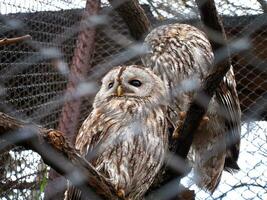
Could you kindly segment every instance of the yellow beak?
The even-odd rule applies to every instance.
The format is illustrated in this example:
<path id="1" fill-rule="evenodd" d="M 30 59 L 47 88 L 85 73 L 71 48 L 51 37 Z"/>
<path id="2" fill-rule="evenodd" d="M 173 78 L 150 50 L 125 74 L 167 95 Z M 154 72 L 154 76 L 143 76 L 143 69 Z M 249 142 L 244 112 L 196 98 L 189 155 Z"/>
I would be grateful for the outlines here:
<path id="1" fill-rule="evenodd" d="M 119 96 L 119 97 L 123 95 L 123 90 L 121 85 L 118 85 L 117 90 L 117 96 Z"/>

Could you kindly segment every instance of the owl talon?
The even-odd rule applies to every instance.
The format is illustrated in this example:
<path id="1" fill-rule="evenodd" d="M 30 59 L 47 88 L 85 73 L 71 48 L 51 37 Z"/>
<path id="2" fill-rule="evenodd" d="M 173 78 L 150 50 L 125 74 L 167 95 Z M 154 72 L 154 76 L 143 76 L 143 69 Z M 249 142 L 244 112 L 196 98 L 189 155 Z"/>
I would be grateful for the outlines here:
<path id="1" fill-rule="evenodd" d="M 173 133 L 172 138 L 176 140 L 177 139 L 178 139 L 181 127 L 183 123 L 186 116 L 186 112 L 184 111 L 182 111 L 178 113 L 179 119 L 177 123 L 176 127 Z"/>
<path id="2" fill-rule="evenodd" d="M 186 112 L 183 111 L 178 113 L 179 119 L 177 123 L 177 125 L 173 133 L 172 138 L 176 140 L 177 139 L 178 139 L 180 131 L 181 131 L 181 128 L 183 124 L 184 120 L 186 116 Z M 198 128 L 199 129 L 203 128 L 203 126 L 207 125 L 207 124 L 209 121 L 210 120 L 208 116 L 204 116 L 202 119 Z"/>
<path id="3" fill-rule="evenodd" d="M 117 192 L 117 196 L 122 199 L 125 199 L 125 191 L 123 189 L 119 189 Z"/>
<path id="4" fill-rule="evenodd" d="M 176 140 L 177 138 L 178 140 L 179 135 L 183 122 L 183 120 L 179 120 L 175 129 L 173 133 L 172 138 Z"/>
<path id="5" fill-rule="evenodd" d="M 184 120 L 186 116 L 186 112 L 184 111 L 182 111 L 178 113 L 178 115 L 180 120 Z"/>
<path id="6" fill-rule="evenodd" d="M 207 126 L 207 124 L 209 121 L 210 120 L 208 116 L 204 116 L 201 121 L 198 129 L 200 129 L 204 127 L 206 124 Z"/>
<path id="7" fill-rule="evenodd" d="M 175 140 L 177 140 L 179 136 L 179 133 L 176 128 L 172 136 L 172 138 Z"/>

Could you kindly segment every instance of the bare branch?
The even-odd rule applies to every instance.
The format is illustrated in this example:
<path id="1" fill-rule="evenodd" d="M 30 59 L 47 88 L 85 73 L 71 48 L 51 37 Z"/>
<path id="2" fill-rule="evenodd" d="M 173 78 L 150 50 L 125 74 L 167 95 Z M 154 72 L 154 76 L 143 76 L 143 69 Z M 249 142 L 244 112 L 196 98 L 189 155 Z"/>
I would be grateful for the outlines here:
<path id="1" fill-rule="evenodd" d="M 94 196 L 103 196 L 109 198 L 117 198 L 116 193 L 110 183 L 100 174 L 96 171 L 94 167 L 73 148 L 68 140 L 65 138 L 63 133 L 59 131 L 51 129 L 46 129 L 36 125 L 20 121 L 10 116 L 0 112 L 0 139 L 6 140 L 10 143 L 20 145 L 28 149 L 30 149 L 38 153 L 43 158 L 44 162 L 71 181 L 73 185 L 79 188 L 84 194 Z M 96 194 L 92 190 L 93 188 Z"/>
<path id="2" fill-rule="evenodd" d="M 225 75 L 230 68 L 230 56 L 229 52 L 226 47 L 227 55 L 222 61 L 217 63 L 217 65 L 207 78 L 206 78 L 204 82 L 202 91 L 198 93 L 188 109 L 186 118 L 180 132 L 178 140 L 176 146 L 177 146 L 176 153 L 183 158 L 186 159 L 188 153 L 192 143 L 194 133 L 207 110 L 207 106 L 211 98 Z M 221 37 L 222 43 L 212 40 L 210 40 L 212 47 L 215 52 L 215 60 L 219 59 L 218 58 L 218 50 L 227 45 L 226 44 L 226 37 L 224 29 L 221 21 L 218 15 L 215 4 L 213 0 L 195 0 L 199 8 L 202 20 L 206 26 L 214 30 L 216 30 Z M 204 93 L 207 97 L 205 107 L 199 104 L 199 101 L 203 96 Z M 207 33 L 209 40 L 210 38 L 208 33 Z"/>
<path id="3" fill-rule="evenodd" d="M 0 39 L 0 46 L 11 45 L 9 44 L 14 44 L 22 42 L 29 40 L 30 40 L 33 38 L 29 35 L 25 35 L 23 36 L 11 38 L 8 38 Z"/>
<path id="4" fill-rule="evenodd" d="M 71 93 L 75 93 L 74 91 L 81 82 L 85 80 L 86 75 L 91 67 L 90 61 L 94 51 L 94 47 L 95 39 L 96 32 L 95 27 L 91 27 L 85 26 L 81 23 L 81 30 L 77 39 L 71 66 L 70 67 L 69 79 L 66 91 Z M 71 142 L 74 142 L 76 136 L 75 134 L 78 123 L 80 112 L 81 103 L 82 99 L 78 98 L 64 104 L 62 111 L 62 114 L 59 121 L 59 130 L 60 130 L 67 134 L 70 139 L 71 137 Z M 95 1 L 87 0 L 85 10 L 83 15 L 83 19 L 87 19 L 91 16 L 98 14 L 100 7 L 100 1 Z"/>
<path id="5" fill-rule="evenodd" d="M 150 22 L 145 13 L 143 9 L 140 5 L 138 1 L 139 0 L 125 0 L 121 2 L 122 1 L 114 0 L 109 0 L 110 3 L 113 7 L 118 13 L 120 15 L 127 25 L 133 38 L 137 40 L 141 40 L 144 36 L 144 34 L 148 32 L 151 26 Z"/>
<path id="6" fill-rule="evenodd" d="M 71 63 L 66 92 L 71 93 L 75 98 L 75 90 L 82 81 L 83 83 L 88 72 L 91 67 L 91 61 L 94 50 L 95 43 L 96 29 L 93 25 L 93 28 L 86 23 L 83 22 L 89 21 L 91 16 L 97 16 L 100 9 L 100 0 L 95 1 L 87 0 L 80 24 L 79 30 L 80 30 L 76 43 L 76 45 L 72 59 L 72 63 Z M 80 113 L 81 107 L 82 98 L 78 98 L 71 101 L 66 101 L 63 106 L 61 115 L 59 121 L 58 129 L 66 134 L 73 144 L 75 141 L 76 135 Z M 48 184 L 45 190 L 46 199 L 50 199 L 48 197 L 51 192 L 56 190 L 54 185 L 54 181 L 51 181 L 57 178 L 62 179 L 63 184 L 61 185 L 66 185 L 64 178 L 60 177 L 55 171 L 51 170 L 49 173 L 49 179 Z M 56 196 L 63 197 L 63 193 L 58 191 Z"/>
<path id="7" fill-rule="evenodd" d="M 205 25 L 210 29 L 215 30 L 219 35 L 222 41 L 214 41 L 211 36 L 207 33 L 208 37 L 211 41 L 212 47 L 215 53 L 215 58 L 213 70 L 205 80 L 203 84 L 202 91 L 199 92 L 191 103 L 189 108 L 184 122 L 182 126 L 180 127 L 178 140 L 174 142 L 175 149 L 174 150 L 176 155 L 180 157 L 184 160 L 186 160 L 189 151 L 192 143 L 194 134 L 198 127 L 200 122 L 207 110 L 207 107 L 212 96 L 230 67 L 230 55 L 227 44 L 226 39 L 225 32 L 216 10 L 215 4 L 213 0 L 196 0 L 201 14 L 202 19 Z M 180 179 L 185 175 L 187 171 L 178 171 L 173 169 L 169 167 L 166 170 L 164 183 L 165 183 L 171 180 L 177 184 L 178 184 Z M 203 99 L 203 94 L 206 98 L 205 106 L 199 104 L 199 99 Z M 176 188 L 173 188 L 173 192 L 179 193 L 178 185 Z"/>

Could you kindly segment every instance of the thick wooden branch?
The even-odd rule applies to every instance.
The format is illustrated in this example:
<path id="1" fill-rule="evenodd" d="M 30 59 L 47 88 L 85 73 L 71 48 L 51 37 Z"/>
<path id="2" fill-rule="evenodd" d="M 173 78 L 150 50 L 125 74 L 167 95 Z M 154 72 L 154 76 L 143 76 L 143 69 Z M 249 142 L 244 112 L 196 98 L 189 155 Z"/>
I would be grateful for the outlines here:
<path id="1" fill-rule="evenodd" d="M 197 5 L 200 12 L 201 19 L 206 28 L 207 29 L 203 28 L 211 44 L 212 48 L 214 52 L 223 47 L 227 44 L 227 41 L 225 31 L 223 26 L 222 21 L 218 14 L 214 0 L 195 0 Z M 214 37 L 214 34 L 216 34 L 216 37 Z"/>
<path id="2" fill-rule="evenodd" d="M 66 92 L 75 93 L 75 89 L 81 82 L 85 80 L 89 70 L 92 67 L 90 62 L 93 55 L 95 43 L 96 29 L 95 27 L 92 27 L 85 23 L 80 23 L 80 31 L 77 39 L 73 57 L 72 58 L 72 62 L 70 66 L 70 70 Z M 58 129 L 66 134 L 73 144 L 74 144 L 79 123 L 80 113 L 81 108 L 82 98 L 78 98 L 71 101 L 66 101 L 63 106 L 61 115 L 59 119 L 59 124 Z M 57 190 L 54 184 L 61 179 L 62 183 L 66 185 L 66 181 L 56 173 L 52 170 L 50 170 L 49 175 L 49 179 L 48 184 L 45 190 L 45 199 L 48 200 L 50 199 L 49 195 L 53 192 L 57 194 L 52 197 L 52 199 L 62 199 L 63 195 L 62 191 L 57 191 Z M 91 16 L 97 15 L 100 9 L 100 0 L 87 0 L 85 8 L 82 17 L 81 22 L 85 21 L 89 21 Z"/>
<path id="3" fill-rule="evenodd" d="M 11 38 L 6 38 L 0 39 L 0 46 L 2 46 L 14 44 L 26 41 L 27 40 L 29 40 L 33 38 L 29 35 L 25 35 L 23 36 Z"/>
<path id="4" fill-rule="evenodd" d="M 179 131 L 179 135 L 178 139 L 173 143 L 175 155 L 176 154 L 186 162 L 189 151 L 193 140 L 194 134 L 207 110 L 208 105 L 212 96 L 219 85 L 223 79 L 230 67 L 230 56 L 228 48 L 224 29 L 221 21 L 217 13 L 215 5 L 214 0 L 196 0 L 200 11 L 203 23 L 209 28 L 205 29 L 212 46 L 214 52 L 215 58 L 213 70 L 204 81 L 202 90 L 198 92 L 194 99 L 191 103 L 184 121 Z M 177 187 L 173 189 L 172 200 L 175 194 L 180 193 L 178 185 L 180 179 L 189 171 L 187 170 L 181 171 L 168 167 L 166 171 L 163 183 L 167 185 L 171 181 L 177 183 Z M 210 29 L 214 31 L 218 34 L 217 40 L 213 40 L 213 35 L 208 33 Z M 199 104 L 199 99 L 203 99 L 205 96 L 205 106 Z"/>
<path id="5" fill-rule="evenodd" d="M 76 87 L 83 81 L 84 81 L 90 68 L 92 67 L 90 63 L 94 50 L 95 43 L 96 29 L 95 27 L 87 27 L 83 24 L 81 24 L 80 27 L 81 30 L 79 34 L 77 39 L 71 66 L 70 65 L 70 70 L 68 83 L 66 91 L 71 93 L 74 92 Z M 59 121 L 59 125 L 58 129 L 66 133 L 73 143 L 75 142 L 76 135 L 75 135 L 78 123 L 80 112 L 81 103 L 82 99 L 76 99 L 71 101 L 65 102 L 65 103 L 62 109 L 62 114 Z M 85 9 L 81 20 L 89 20 L 91 16 L 97 15 L 100 9 L 100 0 L 95 1 L 87 0 Z"/>
<path id="6" fill-rule="evenodd" d="M 120 15 L 127 25 L 133 38 L 136 40 L 141 40 L 149 30 L 151 26 L 150 22 L 143 9 L 140 5 L 138 1 L 139 0 L 125 0 L 121 1 L 115 0 L 109 0 L 109 1 L 112 6 L 118 13 Z"/>
<path id="7" fill-rule="evenodd" d="M 186 159 L 191 146 L 193 140 L 194 134 L 207 110 L 208 105 L 213 95 L 231 66 L 230 52 L 229 51 L 225 31 L 223 27 L 222 22 L 218 15 L 214 1 L 215 0 L 196 0 L 196 2 L 200 11 L 201 18 L 203 22 L 207 28 L 205 30 L 214 52 L 214 63 L 213 71 L 208 75 L 203 84 L 202 90 L 196 95 L 189 108 L 184 122 L 180 132 L 179 138 L 176 145 L 176 154 L 185 159 Z M 209 30 L 215 31 L 217 35 L 216 39 L 210 34 Z M 199 100 L 204 98 L 206 106 L 200 105 Z M 221 54 L 224 54 L 223 60 Z"/>
<path id="8" fill-rule="evenodd" d="M 227 40 L 225 32 L 222 21 L 218 14 L 215 4 L 214 0 L 196 0 L 197 5 L 200 12 L 201 19 L 206 27 L 204 30 L 211 44 L 214 54 L 214 61 L 212 70 L 203 83 L 202 90 L 198 92 L 191 104 L 187 112 L 187 115 L 183 124 L 181 128 L 179 138 L 176 144 L 177 148 L 175 153 L 184 159 L 186 159 L 188 153 L 192 143 L 195 131 L 196 131 L 199 125 L 201 120 L 207 111 L 208 105 L 217 88 L 218 88 L 224 77 L 229 70 L 231 66 L 231 53 L 229 52 L 235 53 L 236 49 L 231 47 L 230 43 Z M 248 49 L 249 45 L 248 43 L 247 46 L 241 47 L 237 51 L 243 51 Z M 205 105 L 200 105 L 199 100 L 204 98 L 205 98 Z M 214 32 L 217 35 L 214 38 Z"/>
<path id="9" fill-rule="evenodd" d="M 186 159 L 193 140 L 193 136 L 199 125 L 201 120 L 206 112 L 210 100 L 229 69 L 231 64 L 229 51 L 226 45 L 227 45 L 226 37 L 224 28 L 220 19 L 217 12 L 214 0 L 196 0 L 200 13 L 202 21 L 209 29 L 205 29 L 209 40 L 210 40 L 214 52 L 215 60 L 213 70 L 204 81 L 202 91 L 200 91 L 192 102 L 187 112 L 187 115 L 183 124 L 181 130 L 176 146 L 176 154 L 185 159 Z M 211 37 L 209 30 L 215 30 L 218 34 L 219 42 Z M 220 49 L 225 48 L 226 54 L 225 58 L 219 61 L 218 57 L 219 57 L 222 52 Z M 206 104 L 205 106 L 199 104 L 199 99 L 203 99 L 204 96 Z M 215 62 L 218 61 L 218 63 Z"/>
<path id="10" fill-rule="evenodd" d="M 102 196 L 108 199 L 113 198 L 118 198 L 113 188 L 101 174 L 96 171 L 94 167 L 75 150 L 67 139 L 65 138 L 63 133 L 59 131 L 51 129 L 46 129 L 33 124 L 20 121 L 10 116 L 0 112 L 0 139 L 16 145 L 20 145 L 28 149 L 30 149 L 38 153 L 42 158 L 44 162 L 71 181 L 74 186 L 77 186 L 85 195 L 93 197 Z"/>

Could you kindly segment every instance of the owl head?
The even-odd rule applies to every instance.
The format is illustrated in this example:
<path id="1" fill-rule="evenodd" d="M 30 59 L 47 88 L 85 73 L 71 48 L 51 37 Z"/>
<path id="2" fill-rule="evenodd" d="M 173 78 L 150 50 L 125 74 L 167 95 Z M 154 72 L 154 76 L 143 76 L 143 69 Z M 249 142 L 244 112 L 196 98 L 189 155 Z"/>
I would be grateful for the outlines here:
<path id="1" fill-rule="evenodd" d="M 96 108 L 101 104 L 115 99 L 117 101 L 132 101 L 130 100 L 137 101 L 148 102 L 157 104 L 161 103 L 163 105 L 167 96 L 167 91 L 162 80 L 149 69 L 141 66 L 135 65 L 128 66 L 119 66 L 115 67 L 106 74 L 102 80 L 102 84 L 100 89 L 95 98 L 94 105 Z"/>

